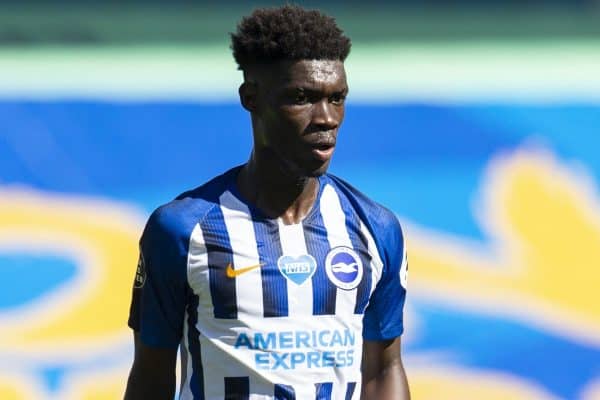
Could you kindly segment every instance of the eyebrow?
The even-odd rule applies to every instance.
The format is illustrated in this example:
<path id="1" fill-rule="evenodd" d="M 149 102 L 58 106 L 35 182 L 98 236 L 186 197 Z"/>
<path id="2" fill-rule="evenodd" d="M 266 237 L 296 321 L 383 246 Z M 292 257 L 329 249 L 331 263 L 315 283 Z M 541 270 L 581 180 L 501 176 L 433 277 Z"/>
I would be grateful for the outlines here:
<path id="1" fill-rule="evenodd" d="M 320 88 L 308 86 L 287 86 L 289 87 L 284 87 L 284 91 L 289 92 L 295 91 L 299 91 L 316 94 L 317 93 L 321 93 L 326 92 Z M 329 93 L 340 93 L 347 94 L 348 92 L 348 87 L 349 86 L 345 85 L 339 90 L 334 90 Z"/>

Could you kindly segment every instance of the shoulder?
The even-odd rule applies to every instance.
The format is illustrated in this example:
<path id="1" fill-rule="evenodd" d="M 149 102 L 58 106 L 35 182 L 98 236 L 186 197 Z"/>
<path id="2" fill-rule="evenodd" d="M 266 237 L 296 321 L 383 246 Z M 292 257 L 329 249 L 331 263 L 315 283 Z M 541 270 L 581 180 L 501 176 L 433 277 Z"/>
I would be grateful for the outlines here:
<path id="1" fill-rule="evenodd" d="M 395 213 L 390 210 L 386 207 L 376 202 L 347 182 L 336 176 L 331 174 L 327 174 L 328 183 L 333 185 L 339 196 L 343 197 L 346 202 L 353 208 L 372 235 L 375 242 L 380 253 L 392 263 L 396 263 L 396 258 L 404 252 L 404 237 L 400 223 Z"/>
<path id="2" fill-rule="evenodd" d="M 163 241 L 174 241 L 183 240 L 187 241 L 194 228 L 213 208 L 218 206 L 220 195 L 228 189 L 235 176 L 236 167 L 216 177 L 196 188 L 185 192 L 179 195 L 173 200 L 159 207 L 153 212 L 149 218 L 144 232 L 144 236 L 155 237 Z"/>
<path id="3" fill-rule="evenodd" d="M 368 225 L 371 230 L 375 230 L 374 234 L 380 234 L 390 230 L 397 234 L 401 235 L 401 228 L 398 219 L 394 213 L 386 207 L 369 198 L 369 197 L 344 180 L 332 174 L 327 174 L 328 183 L 332 185 L 341 196 L 345 198 L 360 215 L 362 220 Z"/>

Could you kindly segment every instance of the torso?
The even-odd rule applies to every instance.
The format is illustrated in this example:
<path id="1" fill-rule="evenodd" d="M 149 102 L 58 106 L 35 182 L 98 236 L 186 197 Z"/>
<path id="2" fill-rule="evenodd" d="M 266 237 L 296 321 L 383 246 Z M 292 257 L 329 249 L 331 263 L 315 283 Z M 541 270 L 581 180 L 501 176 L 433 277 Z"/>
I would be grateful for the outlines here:
<path id="1" fill-rule="evenodd" d="M 339 192 L 337 183 L 326 175 L 319 179 L 319 193 L 312 209 L 301 223 L 287 226 L 280 220 L 266 218 L 257 210 L 242 201 L 231 179 L 214 192 L 214 202 L 204 208 L 188 237 L 187 250 L 187 282 L 189 293 L 182 339 L 183 378 L 180 398 L 225 399 L 257 399 L 268 398 L 291 399 L 358 399 L 360 395 L 360 366 L 363 336 L 363 315 L 373 291 L 382 275 L 383 261 L 374 239 L 374 234 L 345 193 Z"/>

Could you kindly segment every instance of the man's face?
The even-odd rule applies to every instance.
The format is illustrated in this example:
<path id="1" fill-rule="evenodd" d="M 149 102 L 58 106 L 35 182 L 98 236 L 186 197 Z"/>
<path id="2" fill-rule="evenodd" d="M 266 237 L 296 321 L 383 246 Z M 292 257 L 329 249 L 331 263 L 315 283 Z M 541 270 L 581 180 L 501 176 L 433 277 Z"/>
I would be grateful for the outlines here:
<path id="1" fill-rule="evenodd" d="M 299 177 L 316 176 L 322 175 L 328 168 L 336 143 L 338 131 L 344 116 L 345 98 L 348 91 L 344 67 L 342 61 L 322 60 L 304 60 L 292 62 L 282 62 L 267 68 L 257 81 L 256 96 L 256 106 L 252 112 L 255 134 L 255 151 L 261 157 L 274 157 L 287 172 Z"/>

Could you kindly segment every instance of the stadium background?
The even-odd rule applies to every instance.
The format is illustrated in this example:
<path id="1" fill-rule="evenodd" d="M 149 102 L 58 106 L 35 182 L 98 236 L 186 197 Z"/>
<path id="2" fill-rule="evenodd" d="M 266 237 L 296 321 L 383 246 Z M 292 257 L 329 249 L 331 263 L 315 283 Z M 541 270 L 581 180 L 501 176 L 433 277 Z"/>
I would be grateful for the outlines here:
<path id="1" fill-rule="evenodd" d="M 352 94 L 332 170 L 396 212 L 403 224 L 408 241 L 410 268 L 404 347 L 405 361 L 414 399 L 600 399 L 600 192 L 600 4 L 592 1 L 466 2 L 371 2 L 307 3 L 333 13 L 355 42 L 347 66 Z M 246 159 L 250 146 L 249 120 L 234 97 L 241 78 L 228 51 L 227 34 L 252 7 L 250 3 L 123 2 L 119 3 L 72 2 L 12 4 L 4 2 L 0 10 L 0 399 L 119 399 L 132 357 L 131 335 L 126 324 L 139 235 L 149 212 L 175 195 Z"/>

